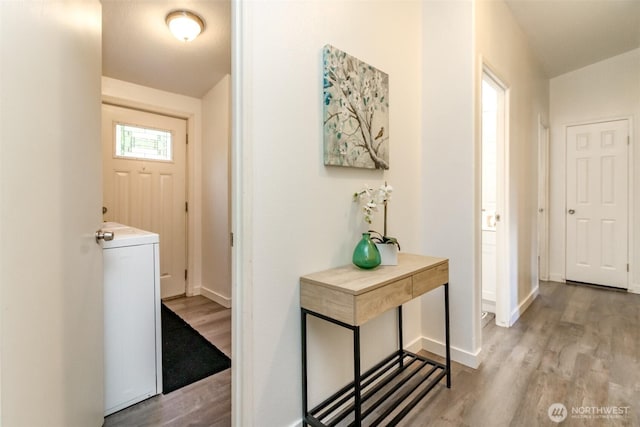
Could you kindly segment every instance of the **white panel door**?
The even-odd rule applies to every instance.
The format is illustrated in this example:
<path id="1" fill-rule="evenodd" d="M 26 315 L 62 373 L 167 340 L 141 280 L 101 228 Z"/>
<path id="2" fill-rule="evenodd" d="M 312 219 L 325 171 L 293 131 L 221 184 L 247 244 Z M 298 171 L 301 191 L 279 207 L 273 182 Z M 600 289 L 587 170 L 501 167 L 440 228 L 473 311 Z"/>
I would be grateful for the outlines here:
<path id="1" fill-rule="evenodd" d="M 627 288 L 628 237 L 628 141 L 629 129 L 627 120 L 614 121 L 567 127 L 567 164 L 566 219 L 567 240 L 566 251 L 566 280 L 624 288 Z"/>
<path id="2" fill-rule="evenodd" d="M 161 298 L 185 294 L 186 246 L 186 120 L 110 105 L 102 105 L 103 116 L 102 123 L 104 193 L 105 221 L 113 221 L 157 233 L 160 237 L 160 256 Z M 144 131 L 170 132 L 171 142 L 169 147 L 160 147 L 156 135 L 145 136 Z M 116 150 L 117 134 L 126 139 L 121 145 L 127 145 L 121 153 Z"/>

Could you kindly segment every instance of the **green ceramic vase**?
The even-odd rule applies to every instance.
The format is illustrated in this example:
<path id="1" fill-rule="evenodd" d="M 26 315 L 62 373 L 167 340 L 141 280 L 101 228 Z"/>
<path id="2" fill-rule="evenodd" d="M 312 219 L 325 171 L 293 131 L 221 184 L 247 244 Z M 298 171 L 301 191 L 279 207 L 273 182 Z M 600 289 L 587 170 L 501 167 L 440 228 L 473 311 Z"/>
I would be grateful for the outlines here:
<path id="1" fill-rule="evenodd" d="M 364 269 L 370 269 L 378 266 L 381 262 L 381 256 L 376 246 L 370 237 L 370 233 L 363 233 L 362 238 L 356 246 L 353 253 L 352 262 L 357 266 Z"/>

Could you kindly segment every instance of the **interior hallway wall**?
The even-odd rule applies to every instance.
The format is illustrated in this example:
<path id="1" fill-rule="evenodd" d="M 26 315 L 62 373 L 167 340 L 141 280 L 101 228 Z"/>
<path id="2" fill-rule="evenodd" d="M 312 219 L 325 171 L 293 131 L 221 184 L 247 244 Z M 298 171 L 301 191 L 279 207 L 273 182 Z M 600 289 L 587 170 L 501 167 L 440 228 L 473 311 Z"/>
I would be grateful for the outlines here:
<path id="1" fill-rule="evenodd" d="M 508 301 L 509 325 L 513 324 L 533 300 L 538 292 L 537 244 L 538 152 L 538 124 L 540 119 L 545 123 L 549 123 L 549 82 L 540 63 L 506 4 L 502 1 L 481 0 L 476 2 L 476 101 L 476 140 L 480 151 L 480 85 L 483 62 L 508 86 L 509 116 L 508 131 L 509 147 L 505 160 L 509 173 L 505 184 L 510 203 L 502 214 L 508 228 L 509 239 L 508 284 L 512 292 Z"/>
<path id="2" fill-rule="evenodd" d="M 201 165 L 202 173 L 202 276 L 201 293 L 211 299 L 228 308 L 231 304 L 230 191 L 230 133 L 231 77 L 227 75 L 202 98 L 203 136 Z"/>
<path id="3" fill-rule="evenodd" d="M 422 12 L 422 78 L 423 82 L 421 119 L 423 123 L 421 180 L 423 188 L 422 208 L 424 233 L 420 249 L 425 253 L 450 259 L 449 281 L 450 293 L 452 358 L 473 367 L 478 366 L 480 346 L 477 333 L 473 326 L 476 318 L 480 319 L 480 293 L 477 261 L 474 257 L 474 244 L 480 240 L 475 233 L 475 216 L 476 202 L 474 193 L 477 184 L 475 174 L 474 155 L 473 113 L 474 109 L 473 74 L 474 43 L 473 22 L 474 1 L 425 1 Z M 443 290 L 437 290 L 422 297 L 422 346 L 439 354 L 444 354 Z"/>
<path id="4" fill-rule="evenodd" d="M 362 232 L 368 228 L 351 196 L 365 184 L 376 186 L 387 180 L 395 189 L 389 211 L 389 232 L 400 240 L 404 252 L 422 251 L 421 178 L 421 1 L 272 1 L 244 3 L 241 26 L 245 49 L 242 59 L 242 133 L 245 191 L 250 191 L 251 217 L 243 226 L 247 234 L 239 237 L 249 252 L 244 260 L 245 282 L 242 286 L 251 293 L 250 340 L 253 351 L 250 382 L 250 396 L 242 401 L 253 403 L 246 411 L 256 425 L 285 426 L 301 422 L 301 404 L 299 276 L 350 263 L 352 252 Z M 325 44 L 332 45 L 390 74 L 390 171 L 381 171 L 323 166 L 322 49 Z M 349 331 L 312 319 L 309 323 L 309 375 L 311 399 L 313 404 L 352 378 L 352 340 Z M 363 362 L 365 367 L 385 355 L 396 345 L 395 316 L 392 310 L 362 328 Z M 420 305 L 415 303 L 405 306 L 405 342 L 415 341 L 420 335 Z M 380 214 L 372 228 L 382 229 Z"/>

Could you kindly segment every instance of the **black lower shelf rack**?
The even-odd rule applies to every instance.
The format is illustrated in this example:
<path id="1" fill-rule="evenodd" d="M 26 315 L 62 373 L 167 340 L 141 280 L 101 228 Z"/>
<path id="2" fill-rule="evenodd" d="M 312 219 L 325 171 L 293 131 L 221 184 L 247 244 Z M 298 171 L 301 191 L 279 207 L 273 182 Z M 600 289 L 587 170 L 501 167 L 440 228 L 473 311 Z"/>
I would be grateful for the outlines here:
<path id="1" fill-rule="evenodd" d="M 367 426 L 394 426 L 414 408 L 418 402 L 438 384 L 440 380 L 447 376 L 447 366 L 441 363 L 405 350 L 398 350 L 361 375 L 360 380 L 360 402 L 361 424 Z M 355 411 L 356 403 L 354 382 L 351 382 L 308 412 L 305 417 L 305 424 L 316 427 L 335 427 L 354 426 Z"/>

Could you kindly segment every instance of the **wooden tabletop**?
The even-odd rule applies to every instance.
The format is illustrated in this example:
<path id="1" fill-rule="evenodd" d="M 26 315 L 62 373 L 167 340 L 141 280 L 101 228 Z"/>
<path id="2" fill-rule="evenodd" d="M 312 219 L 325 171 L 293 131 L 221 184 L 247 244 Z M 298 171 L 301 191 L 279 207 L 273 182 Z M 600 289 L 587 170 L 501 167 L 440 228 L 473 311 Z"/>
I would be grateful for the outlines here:
<path id="1" fill-rule="evenodd" d="M 448 282 L 448 259 L 401 253 L 398 258 L 398 266 L 380 266 L 370 270 L 363 270 L 351 264 L 303 276 L 300 279 L 300 298 L 301 308 L 352 325 L 361 325 L 385 311 L 405 303 Z"/>
<path id="2" fill-rule="evenodd" d="M 302 276 L 300 280 L 305 283 L 317 285 L 342 291 L 354 295 L 359 295 L 399 280 L 416 274 L 422 271 L 427 270 L 447 262 L 447 258 L 441 258 L 411 254 L 398 253 L 398 265 L 392 266 L 379 266 L 370 270 L 361 269 L 352 264 Z"/>

